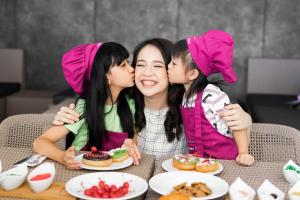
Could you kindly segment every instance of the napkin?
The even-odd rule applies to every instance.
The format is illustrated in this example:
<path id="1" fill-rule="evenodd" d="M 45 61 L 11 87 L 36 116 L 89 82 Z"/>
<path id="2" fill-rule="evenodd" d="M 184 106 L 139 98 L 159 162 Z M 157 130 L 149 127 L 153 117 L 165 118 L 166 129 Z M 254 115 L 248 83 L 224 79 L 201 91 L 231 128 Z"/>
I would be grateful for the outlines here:
<path id="1" fill-rule="evenodd" d="M 280 189 L 273 185 L 270 181 L 266 180 L 265 180 L 261 186 L 259 188 L 257 192 L 258 194 L 259 200 L 283 200 L 285 196 L 285 195 Z"/>
<path id="2" fill-rule="evenodd" d="M 253 200 L 255 196 L 256 191 L 252 188 L 239 177 L 232 183 L 232 184 L 229 189 L 229 193 L 231 198 L 231 200 Z"/>

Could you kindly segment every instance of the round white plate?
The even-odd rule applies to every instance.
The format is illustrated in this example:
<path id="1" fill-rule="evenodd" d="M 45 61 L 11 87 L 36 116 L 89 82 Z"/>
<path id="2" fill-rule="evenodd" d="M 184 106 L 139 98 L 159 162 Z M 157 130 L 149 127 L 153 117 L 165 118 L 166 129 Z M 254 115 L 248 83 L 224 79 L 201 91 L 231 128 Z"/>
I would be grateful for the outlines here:
<path id="1" fill-rule="evenodd" d="M 99 170 L 99 171 L 103 170 L 104 171 L 113 170 L 122 169 L 127 167 L 133 164 L 133 159 L 130 157 L 127 158 L 127 159 L 121 162 L 114 162 L 108 167 L 101 167 L 89 166 L 82 163 L 80 167 L 84 169 L 95 170 Z M 82 161 L 83 155 L 85 154 L 81 154 L 77 156 L 76 155 L 75 160 Z"/>
<path id="2" fill-rule="evenodd" d="M 176 171 L 174 172 L 167 172 L 159 174 L 155 176 L 150 179 L 149 184 L 150 188 L 156 192 L 162 195 L 166 195 L 170 193 L 173 189 L 173 187 L 182 183 L 185 182 L 189 185 L 194 182 L 199 182 L 199 181 L 204 183 L 212 190 L 212 194 L 205 197 L 195 198 L 191 198 L 191 200 L 204 200 L 217 198 L 223 196 L 228 192 L 228 187 L 229 189 L 228 183 L 222 179 L 214 175 L 197 172 L 191 171 Z"/>
<path id="3" fill-rule="evenodd" d="M 115 184 L 118 187 L 122 185 L 125 181 L 129 181 L 129 192 L 125 196 L 118 198 L 110 198 L 106 200 L 114 200 L 130 199 L 141 195 L 148 190 L 148 186 L 147 182 L 143 179 L 137 176 L 131 174 L 118 172 L 96 172 L 94 173 L 89 173 L 78 176 L 71 179 L 66 183 L 65 187 L 67 192 L 73 196 L 81 199 L 96 200 L 103 200 L 107 198 L 95 198 L 84 195 L 84 189 L 89 188 L 94 185 L 98 185 L 99 180 L 103 180 L 109 185 Z"/>
<path id="4" fill-rule="evenodd" d="M 167 159 L 169 160 L 165 160 L 162 164 L 162 168 L 166 171 L 168 172 L 177 171 L 182 171 L 184 170 L 180 170 L 174 167 L 173 164 L 173 159 Z M 219 167 L 218 170 L 211 172 L 207 172 L 204 174 L 210 174 L 214 175 L 218 174 L 223 171 L 224 168 L 223 167 L 221 163 L 219 163 Z"/>

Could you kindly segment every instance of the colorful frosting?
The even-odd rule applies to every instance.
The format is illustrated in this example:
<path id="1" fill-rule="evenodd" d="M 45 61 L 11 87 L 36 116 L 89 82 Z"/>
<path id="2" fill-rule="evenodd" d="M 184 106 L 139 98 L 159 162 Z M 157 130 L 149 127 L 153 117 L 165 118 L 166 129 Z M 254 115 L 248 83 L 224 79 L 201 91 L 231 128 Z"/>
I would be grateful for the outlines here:
<path id="1" fill-rule="evenodd" d="M 181 163 L 196 164 L 199 160 L 199 158 L 193 155 L 189 154 L 181 154 L 177 155 L 174 157 L 177 162 Z"/>

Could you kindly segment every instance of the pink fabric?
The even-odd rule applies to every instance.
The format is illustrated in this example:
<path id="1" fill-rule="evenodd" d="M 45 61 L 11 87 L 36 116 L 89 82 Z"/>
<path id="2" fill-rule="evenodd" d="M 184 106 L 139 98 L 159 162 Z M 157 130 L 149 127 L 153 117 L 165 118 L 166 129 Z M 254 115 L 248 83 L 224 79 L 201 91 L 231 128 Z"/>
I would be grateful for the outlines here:
<path id="1" fill-rule="evenodd" d="M 230 83 L 236 82 L 237 78 L 233 69 L 232 65 L 233 59 L 233 55 L 234 41 L 232 37 L 229 33 L 219 30 L 212 30 L 207 32 L 202 35 L 196 36 L 192 36 L 186 39 L 187 44 L 189 52 L 190 52 L 193 59 L 201 71 L 204 75 L 208 76 L 215 73 L 222 73 L 224 80 Z"/>
<path id="2" fill-rule="evenodd" d="M 108 136 L 107 141 L 105 141 L 101 149 L 101 151 L 109 151 L 116 148 L 120 148 L 123 144 L 125 139 L 128 138 L 128 133 L 124 132 L 118 132 L 108 131 Z M 89 151 L 91 150 L 91 146 L 88 144 L 81 149 L 81 151 Z"/>
<path id="3" fill-rule="evenodd" d="M 202 106 L 202 99 L 203 91 L 197 94 L 197 98 L 195 103 L 195 107 L 191 108 L 185 108 L 181 106 L 181 113 L 187 142 L 189 153 L 193 153 L 197 154 L 202 157 L 212 157 L 218 159 L 223 159 L 234 160 L 238 154 L 237 146 L 233 138 L 226 137 L 219 133 L 210 123 L 206 118 Z"/>
<path id="4" fill-rule="evenodd" d="M 90 78 L 92 67 L 94 60 L 94 58 L 97 52 L 101 45 L 101 43 L 97 43 L 93 44 L 82 44 L 73 48 L 64 54 L 62 60 L 62 67 L 64 75 L 66 80 L 70 86 L 76 93 L 80 95 L 83 93 L 84 89 L 84 80 L 90 80 Z"/>

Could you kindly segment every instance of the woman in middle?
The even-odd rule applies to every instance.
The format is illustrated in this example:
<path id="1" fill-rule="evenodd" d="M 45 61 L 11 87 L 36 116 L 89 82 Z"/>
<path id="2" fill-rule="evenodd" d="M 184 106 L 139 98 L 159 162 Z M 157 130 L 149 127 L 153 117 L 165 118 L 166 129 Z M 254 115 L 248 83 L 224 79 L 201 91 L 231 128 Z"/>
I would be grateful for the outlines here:
<path id="1" fill-rule="evenodd" d="M 164 156 L 172 156 L 178 154 L 187 152 L 187 148 L 185 136 L 182 130 L 182 122 L 180 114 L 179 106 L 181 103 L 181 99 L 176 97 L 182 96 L 184 92 L 183 86 L 179 85 L 170 85 L 168 80 L 167 71 L 167 66 L 171 59 L 171 55 L 170 51 L 174 44 L 168 40 L 160 38 L 154 38 L 141 43 L 134 49 L 132 65 L 135 69 L 135 96 L 136 104 L 135 123 L 138 133 L 138 147 L 141 153 L 151 154 L 156 156 L 156 160 Z"/>

